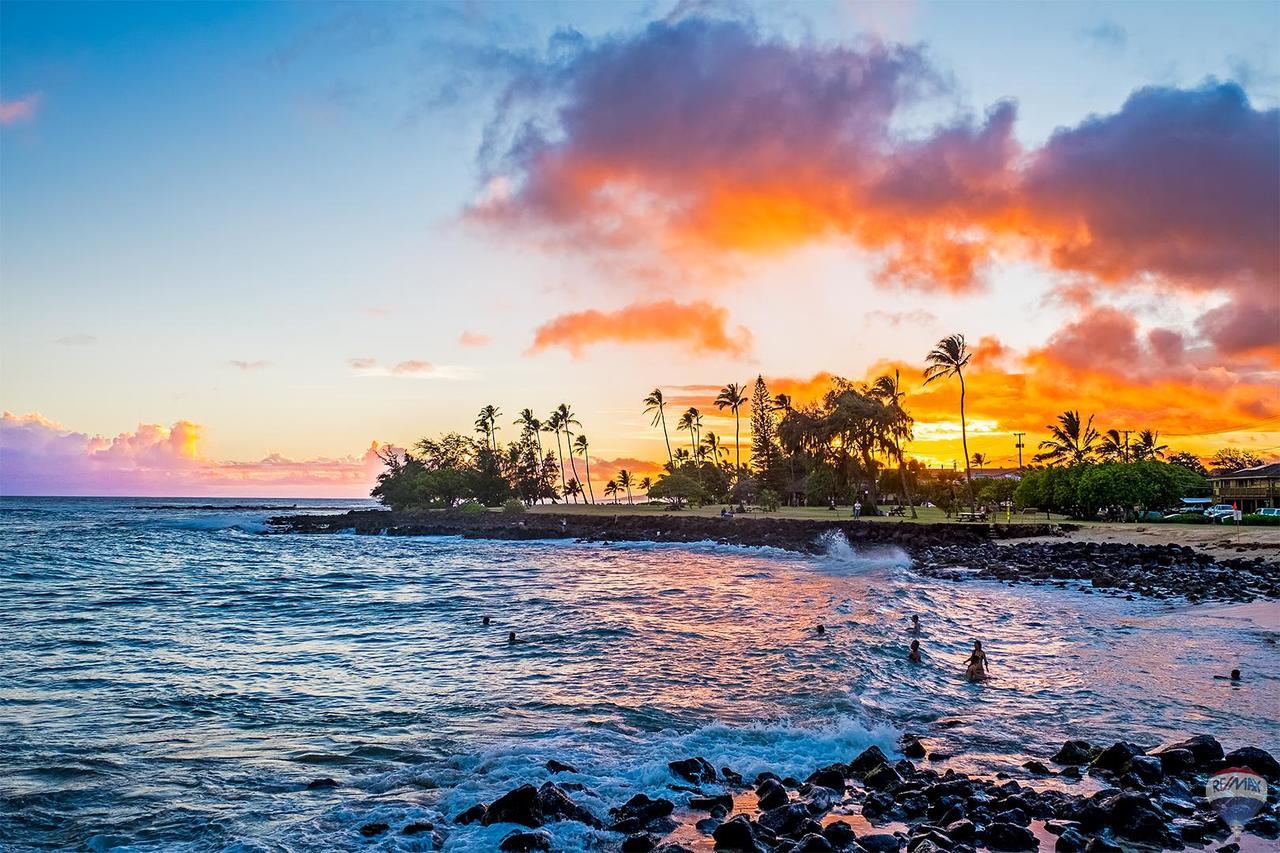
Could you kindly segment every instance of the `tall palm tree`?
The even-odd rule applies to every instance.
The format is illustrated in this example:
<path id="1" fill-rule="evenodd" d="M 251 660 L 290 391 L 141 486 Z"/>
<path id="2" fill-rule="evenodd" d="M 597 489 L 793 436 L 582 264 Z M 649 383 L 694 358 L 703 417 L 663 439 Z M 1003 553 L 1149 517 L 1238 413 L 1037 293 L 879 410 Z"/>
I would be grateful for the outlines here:
<path id="1" fill-rule="evenodd" d="M 689 407 L 681 416 L 676 427 L 681 430 L 686 430 L 690 433 L 691 445 L 695 455 L 700 439 L 699 434 L 702 420 L 701 415 L 698 409 L 694 407 Z"/>
<path id="2" fill-rule="evenodd" d="M 558 410 L 553 410 L 543 424 L 543 430 L 554 432 L 557 443 L 557 455 L 562 484 L 562 492 L 568 497 L 567 485 L 563 461 L 563 454 L 560 435 L 563 424 L 561 416 Z"/>
<path id="3" fill-rule="evenodd" d="M 631 487 L 634 481 L 631 473 L 625 469 L 621 469 L 618 473 L 617 478 L 617 483 L 619 487 L 626 490 L 629 506 L 633 503 L 632 498 Z"/>
<path id="4" fill-rule="evenodd" d="M 980 469 L 988 465 L 989 459 L 986 455 L 980 452 L 973 452 L 971 459 L 973 467 L 979 468 Z"/>
<path id="5" fill-rule="evenodd" d="M 483 407 L 477 416 L 475 423 L 475 431 L 484 435 L 486 448 L 497 451 L 496 432 L 499 428 L 496 424 L 496 419 L 502 414 L 498 408 L 490 404 Z"/>
<path id="6" fill-rule="evenodd" d="M 594 505 L 594 495 L 591 480 L 589 466 L 589 447 L 587 437 L 583 434 L 579 434 L 574 440 L 574 452 L 583 457 L 586 468 L 586 483 L 590 497 L 590 502 Z"/>
<path id="7" fill-rule="evenodd" d="M 605 496 L 613 498 L 613 504 L 617 502 L 616 497 L 619 491 L 619 487 L 618 483 L 611 479 L 605 484 L 604 491 Z"/>
<path id="8" fill-rule="evenodd" d="M 893 376 L 882 375 L 876 379 L 871 388 L 872 395 L 879 399 L 887 409 L 889 418 L 888 431 L 891 441 L 891 452 L 899 467 L 901 487 L 909 505 L 912 519 L 919 519 L 910 491 L 905 471 L 905 461 L 902 449 L 902 441 L 911 441 L 913 419 L 906 412 L 902 404 L 906 394 L 901 388 L 899 371 L 895 369 Z M 790 409 L 791 401 L 787 395 L 779 394 L 775 399 L 775 407 L 785 411 Z"/>
<path id="9" fill-rule="evenodd" d="M 733 411 L 735 420 L 735 440 L 736 468 L 739 473 L 741 469 L 740 446 L 740 409 L 748 400 L 743 387 L 735 383 L 730 383 L 723 387 L 715 401 L 716 407 L 721 410 L 728 408 Z"/>
<path id="10" fill-rule="evenodd" d="M 676 467 L 680 467 L 688 463 L 692 457 L 691 456 L 690 452 L 682 448 L 677 448 L 674 453 L 674 463 Z"/>
<path id="11" fill-rule="evenodd" d="M 971 512 L 976 510 L 967 442 L 967 427 L 965 413 L 965 386 L 963 370 L 970 363 L 971 354 L 967 349 L 964 336 L 960 334 L 953 334 L 939 341 L 935 348 L 927 354 L 923 381 L 926 386 L 937 380 L 944 380 L 953 376 L 958 377 L 960 384 L 960 414 L 962 430 L 962 448 L 966 461 L 966 484 L 969 495 Z"/>
<path id="12" fill-rule="evenodd" d="M 573 437 L 570 429 L 574 426 L 581 426 L 581 424 L 576 418 L 574 414 L 566 404 L 562 403 L 557 407 L 556 411 L 560 416 L 561 426 L 564 430 L 566 435 L 566 445 L 570 447 L 570 463 L 573 476 L 576 480 L 578 477 L 571 446 Z"/>
<path id="13" fill-rule="evenodd" d="M 535 441 L 538 453 L 537 459 L 538 469 L 540 473 L 544 462 L 544 453 L 541 442 L 542 422 L 534 416 L 531 408 L 524 408 L 517 419 L 512 424 L 522 426 L 522 437 L 527 438 L 532 437 Z M 539 496 L 536 500 L 540 503 L 543 497 Z"/>
<path id="14" fill-rule="evenodd" d="M 577 503 L 577 498 L 583 491 L 580 483 L 575 479 L 569 479 L 565 488 L 565 493 L 567 497 L 571 497 L 574 499 L 574 503 Z"/>
<path id="15" fill-rule="evenodd" d="M 1046 427 L 1050 433 L 1050 438 L 1039 442 L 1041 452 L 1037 453 L 1033 460 L 1049 463 L 1065 462 L 1069 465 L 1080 464 L 1090 462 L 1096 451 L 1095 444 L 1098 440 L 1099 434 L 1092 424 L 1093 416 L 1082 422 L 1079 411 L 1068 410 L 1058 416 L 1058 424 L 1051 424 Z"/>
<path id="16" fill-rule="evenodd" d="M 648 497 L 648 493 L 653 486 L 652 479 L 648 476 L 644 476 L 639 483 L 639 488 L 645 492 L 646 498 Z"/>
<path id="17" fill-rule="evenodd" d="M 1159 432 L 1148 429 L 1141 430 L 1136 441 L 1133 446 L 1134 457 L 1136 461 L 1157 461 L 1165 455 L 1168 450 L 1168 446 L 1164 444 L 1159 444 Z"/>
<path id="18" fill-rule="evenodd" d="M 644 400 L 646 414 L 654 414 L 650 425 L 655 427 L 661 424 L 670 464 L 674 467 L 672 452 L 665 420 L 665 402 L 661 388 L 654 388 Z"/>

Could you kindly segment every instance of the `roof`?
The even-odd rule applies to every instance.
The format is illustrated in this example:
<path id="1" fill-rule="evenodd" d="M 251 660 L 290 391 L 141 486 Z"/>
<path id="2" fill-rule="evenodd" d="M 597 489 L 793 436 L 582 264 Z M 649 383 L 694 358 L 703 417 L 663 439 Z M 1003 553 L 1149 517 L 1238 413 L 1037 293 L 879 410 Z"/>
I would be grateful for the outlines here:
<path id="1" fill-rule="evenodd" d="M 1280 478 L 1280 462 L 1255 466 L 1213 476 L 1213 479 L 1242 479 L 1265 478 Z"/>

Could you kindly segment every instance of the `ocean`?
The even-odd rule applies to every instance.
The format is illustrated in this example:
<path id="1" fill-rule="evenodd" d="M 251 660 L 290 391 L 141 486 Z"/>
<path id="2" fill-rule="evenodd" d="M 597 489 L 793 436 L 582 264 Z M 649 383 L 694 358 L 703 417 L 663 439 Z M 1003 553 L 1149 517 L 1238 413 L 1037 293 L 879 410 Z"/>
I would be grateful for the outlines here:
<path id="1" fill-rule="evenodd" d="M 842 540 L 829 541 L 823 556 L 721 546 L 473 541 L 449 538 L 263 535 L 268 515 L 370 505 L 360 501 L 3 498 L 0 502 L 0 849 L 307 851 L 363 849 L 428 850 L 431 836 L 402 836 L 393 829 L 412 820 L 435 822 L 448 850 L 492 850 L 509 827 L 453 826 L 447 819 L 524 781 L 542 782 L 550 758 L 577 768 L 556 778 L 586 785 L 578 801 L 601 816 L 636 792 L 671 795 L 666 762 L 698 754 L 749 776 L 765 769 L 799 776 L 875 744 L 891 753 L 901 732 L 917 732 L 958 771 L 994 773 L 1052 753 L 1065 738 L 1155 744 L 1199 732 L 1213 733 L 1226 746 L 1280 747 L 1280 662 L 1275 635 L 1247 620 L 1181 605 L 1088 594 L 1082 590 L 949 582 L 918 576 L 900 550 L 854 551 Z M 994 678 L 982 686 L 965 682 L 963 661 L 975 638 L 984 641 Z M 558 849 L 583 849 L 601 840 L 580 824 L 554 824 Z M 924 665 L 908 663 L 909 615 L 920 615 Z M 394 830 L 368 839 L 359 828 L 381 820 Z M 1246 675 L 1239 686 L 1216 678 L 1235 667 Z M 323 777 L 337 787 L 308 789 Z"/>

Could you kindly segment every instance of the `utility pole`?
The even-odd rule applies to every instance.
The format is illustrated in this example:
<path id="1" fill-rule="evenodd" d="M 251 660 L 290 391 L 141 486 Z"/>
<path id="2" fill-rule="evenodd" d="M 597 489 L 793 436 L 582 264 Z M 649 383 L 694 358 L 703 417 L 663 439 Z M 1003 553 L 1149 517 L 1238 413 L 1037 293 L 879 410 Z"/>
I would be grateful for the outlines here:
<path id="1" fill-rule="evenodd" d="M 1018 453 L 1018 467 L 1020 472 L 1023 467 L 1023 457 L 1022 453 L 1024 446 L 1023 439 L 1027 433 L 1023 432 L 1015 432 L 1016 446 Z"/>
<path id="2" fill-rule="evenodd" d="M 1127 464 L 1129 461 L 1129 454 L 1130 446 L 1129 441 L 1130 429 L 1124 429 L 1122 431 L 1124 435 L 1124 444 L 1122 450 L 1122 455 L 1123 461 Z"/>

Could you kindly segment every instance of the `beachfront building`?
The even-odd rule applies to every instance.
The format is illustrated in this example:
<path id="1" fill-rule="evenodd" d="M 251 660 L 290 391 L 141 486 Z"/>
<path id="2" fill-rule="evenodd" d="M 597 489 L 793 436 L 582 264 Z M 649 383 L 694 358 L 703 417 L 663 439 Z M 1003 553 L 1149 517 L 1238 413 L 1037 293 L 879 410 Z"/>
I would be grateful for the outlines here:
<path id="1" fill-rule="evenodd" d="M 1245 513 L 1255 512 L 1260 508 L 1280 506 L 1280 463 L 1270 463 L 1211 477 L 1214 504 L 1233 504 Z"/>

